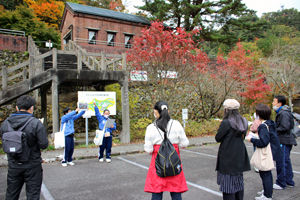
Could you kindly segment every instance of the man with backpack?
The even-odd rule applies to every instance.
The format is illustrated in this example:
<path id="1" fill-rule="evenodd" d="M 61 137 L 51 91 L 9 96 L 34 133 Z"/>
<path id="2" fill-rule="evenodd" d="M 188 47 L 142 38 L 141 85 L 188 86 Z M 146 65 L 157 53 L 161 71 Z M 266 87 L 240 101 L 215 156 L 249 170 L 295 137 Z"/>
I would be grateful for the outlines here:
<path id="1" fill-rule="evenodd" d="M 41 153 L 41 149 L 46 149 L 48 146 L 48 140 L 46 131 L 43 124 L 38 119 L 33 117 L 33 113 L 36 102 L 30 95 L 23 95 L 17 100 L 16 107 L 17 112 L 4 121 L 0 129 L 3 142 L 3 148 L 10 150 L 12 152 L 7 153 L 8 161 L 7 187 L 6 194 L 6 199 L 13 200 L 19 199 L 19 196 L 24 183 L 26 184 L 26 191 L 27 199 L 40 199 L 40 194 L 43 174 Z M 17 132 L 22 132 L 22 139 L 20 140 L 22 144 L 21 153 L 13 153 L 17 145 L 8 143 L 10 142 L 10 136 Z M 25 149 L 30 152 L 26 154 Z"/>
<path id="2" fill-rule="evenodd" d="M 276 160 L 276 164 L 277 178 L 276 182 L 273 186 L 273 189 L 278 189 L 276 190 L 284 189 L 287 187 L 294 187 L 295 183 L 293 180 L 293 172 L 290 158 L 290 154 L 293 145 L 297 145 L 295 138 L 291 133 L 291 129 L 293 128 L 294 124 L 294 120 L 292 115 L 291 110 L 286 104 L 286 98 L 280 95 L 276 95 L 273 100 L 273 108 L 276 112 L 277 115 L 275 119 L 276 127 L 277 134 L 280 142 L 280 146 L 283 153 L 283 156 Z"/>

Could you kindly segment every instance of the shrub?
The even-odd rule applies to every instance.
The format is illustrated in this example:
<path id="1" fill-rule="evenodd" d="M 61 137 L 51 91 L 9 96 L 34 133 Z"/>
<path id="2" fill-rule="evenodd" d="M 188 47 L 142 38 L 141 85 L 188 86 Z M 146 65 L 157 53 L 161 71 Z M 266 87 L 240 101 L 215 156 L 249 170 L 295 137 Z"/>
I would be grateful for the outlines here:
<path id="1" fill-rule="evenodd" d="M 144 140 L 146 130 L 147 126 L 153 122 L 151 119 L 147 118 L 142 118 L 135 120 L 131 120 L 130 123 L 130 139 L 131 141 L 135 141 Z"/>
<path id="2" fill-rule="evenodd" d="M 199 123 L 199 122 L 194 121 L 190 121 L 186 124 L 185 131 L 186 135 L 189 137 L 197 137 L 207 135 L 212 135 L 216 134 L 218 129 L 220 125 L 220 122 L 216 120 L 212 119 L 208 120 L 205 120 Z"/>

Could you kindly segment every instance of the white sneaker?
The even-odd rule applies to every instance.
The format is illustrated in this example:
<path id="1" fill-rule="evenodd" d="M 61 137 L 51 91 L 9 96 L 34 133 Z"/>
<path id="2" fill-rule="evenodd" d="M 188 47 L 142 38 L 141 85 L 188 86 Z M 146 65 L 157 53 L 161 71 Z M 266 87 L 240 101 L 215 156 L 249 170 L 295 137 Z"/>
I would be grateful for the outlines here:
<path id="1" fill-rule="evenodd" d="M 268 198 L 263 195 L 259 197 L 255 197 L 255 200 L 272 200 L 272 198 Z"/>
<path id="2" fill-rule="evenodd" d="M 67 163 L 62 163 L 63 168 L 64 167 L 67 167 Z"/>
<path id="3" fill-rule="evenodd" d="M 257 192 L 257 195 L 262 196 L 264 194 L 264 190 Z"/>
<path id="4" fill-rule="evenodd" d="M 294 188 L 296 186 L 292 185 L 285 185 L 289 188 Z"/>
<path id="5" fill-rule="evenodd" d="M 275 183 L 273 186 L 273 189 L 278 190 L 280 190 L 285 189 Z"/>
<path id="6" fill-rule="evenodd" d="M 74 163 L 71 161 L 72 162 L 67 162 L 68 165 L 73 166 L 76 164 Z"/>
<path id="7" fill-rule="evenodd" d="M 102 157 L 100 160 L 99 158 L 99 162 L 103 162 L 104 161 Z"/>
<path id="8" fill-rule="evenodd" d="M 111 159 L 107 158 L 106 161 L 108 163 L 112 162 L 111 161 Z"/>

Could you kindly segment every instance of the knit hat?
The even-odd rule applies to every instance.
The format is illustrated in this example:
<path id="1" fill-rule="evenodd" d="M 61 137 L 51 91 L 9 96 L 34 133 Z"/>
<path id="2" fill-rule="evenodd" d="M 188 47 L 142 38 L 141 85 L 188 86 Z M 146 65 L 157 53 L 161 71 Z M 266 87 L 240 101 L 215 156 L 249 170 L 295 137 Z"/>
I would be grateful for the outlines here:
<path id="1" fill-rule="evenodd" d="M 240 104 L 237 100 L 233 99 L 226 99 L 223 104 L 225 110 L 226 108 L 229 109 L 239 109 L 240 105 Z"/>

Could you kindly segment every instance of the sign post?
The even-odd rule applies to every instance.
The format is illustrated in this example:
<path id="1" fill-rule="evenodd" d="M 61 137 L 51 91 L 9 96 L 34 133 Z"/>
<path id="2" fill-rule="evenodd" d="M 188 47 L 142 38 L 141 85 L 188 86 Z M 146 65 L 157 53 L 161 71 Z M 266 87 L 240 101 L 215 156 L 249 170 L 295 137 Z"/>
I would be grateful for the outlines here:
<path id="1" fill-rule="evenodd" d="M 86 147 L 88 147 L 88 118 L 91 118 L 91 116 L 84 116 L 86 125 Z"/>
<path id="2" fill-rule="evenodd" d="M 182 109 L 182 116 L 184 128 L 185 130 L 185 124 L 189 122 L 185 120 L 189 119 L 188 118 L 188 109 Z"/>

